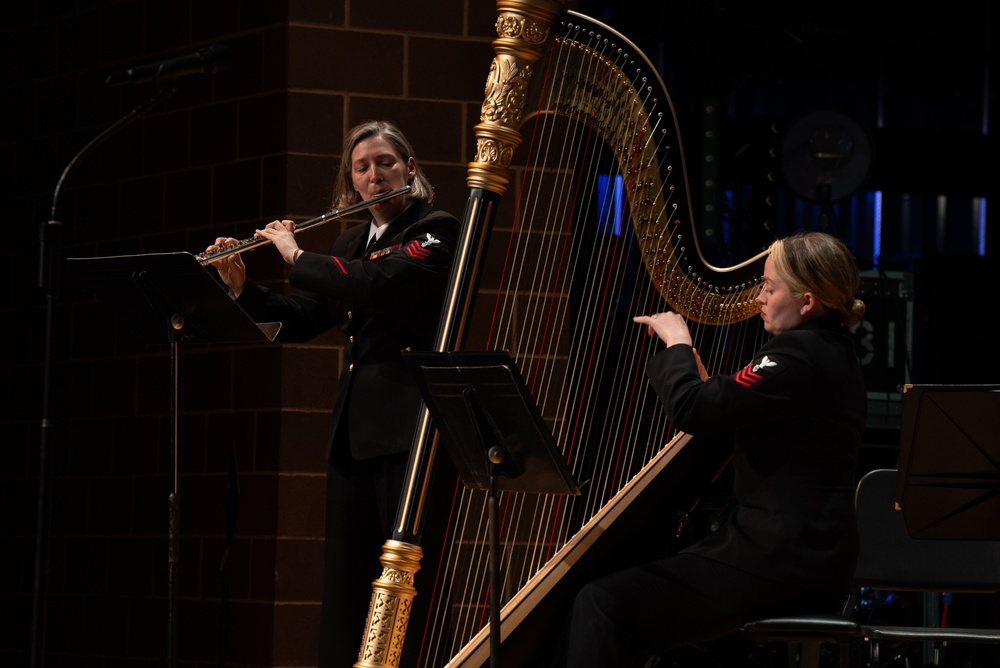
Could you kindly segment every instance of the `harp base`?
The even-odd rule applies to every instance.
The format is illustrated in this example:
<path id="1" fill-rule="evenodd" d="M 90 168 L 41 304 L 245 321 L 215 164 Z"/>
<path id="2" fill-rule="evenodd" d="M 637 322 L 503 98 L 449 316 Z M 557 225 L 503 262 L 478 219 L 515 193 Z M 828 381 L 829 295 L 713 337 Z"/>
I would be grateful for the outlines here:
<path id="1" fill-rule="evenodd" d="M 383 568 L 381 576 L 373 582 L 373 592 L 358 660 L 353 668 L 395 668 L 399 666 L 406 632 L 415 595 L 414 578 L 420 567 L 420 561 L 423 555 L 420 546 L 389 539 L 383 546 L 383 553 L 380 558 Z"/>

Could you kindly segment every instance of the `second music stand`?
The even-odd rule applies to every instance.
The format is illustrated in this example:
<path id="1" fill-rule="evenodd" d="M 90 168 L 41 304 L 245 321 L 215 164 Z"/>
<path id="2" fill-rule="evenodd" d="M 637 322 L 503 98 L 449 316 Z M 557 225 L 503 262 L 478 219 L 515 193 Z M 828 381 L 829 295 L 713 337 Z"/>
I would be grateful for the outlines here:
<path id="1" fill-rule="evenodd" d="M 997 414 L 1000 409 L 1000 385 L 927 385 L 905 385 L 902 404 L 900 446 L 896 499 L 901 508 L 909 534 L 915 538 L 1000 541 L 1000 439 L 996 427 Z"/>
<path id="2" fill-rule="evenodd" d="M 500 606 L 499 490 L 547 494 L 579 495 L 580 491 L 524 383 L 514 362 L 505 351 L 446 352 L 404 352 L 433 421 L 466 486 L 487 491 L 489 539 L 490 627 L 490 667 L 499 667 L 501 635 Z"/>

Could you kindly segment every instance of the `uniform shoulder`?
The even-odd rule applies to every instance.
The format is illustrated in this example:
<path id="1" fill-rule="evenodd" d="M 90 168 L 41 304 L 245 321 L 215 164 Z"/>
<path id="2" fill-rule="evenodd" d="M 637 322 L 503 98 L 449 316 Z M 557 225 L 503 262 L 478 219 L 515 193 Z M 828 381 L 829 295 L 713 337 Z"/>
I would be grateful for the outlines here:
<path id="1" fill-rule="evenodd" d="M 444 225 L 458 229 L 459 221 L 454 215 L 449 212 L 444 210 L 434 209 L 418 221 L 420 223 L 425 223 L 439 225 Z"/>

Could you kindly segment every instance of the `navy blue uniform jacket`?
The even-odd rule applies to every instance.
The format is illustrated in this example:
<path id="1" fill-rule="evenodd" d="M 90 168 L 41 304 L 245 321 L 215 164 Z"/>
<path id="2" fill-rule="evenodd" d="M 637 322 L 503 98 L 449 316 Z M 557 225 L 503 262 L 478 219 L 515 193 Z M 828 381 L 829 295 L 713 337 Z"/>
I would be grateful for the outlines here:
<path id="1" fill-rule="evenodd" d="M 646 370 L 674 426 L 692 435 L 734 432 L 732 509 L 729 518 L 716 531 L 685 550 L 776 581 L 845 594 L 850 588 L 859 548 L 853 505 L 857 462 L 866 418 L 867 397 L 862 374 L 848 330 L 834 316 L 823 316 L 772 338 L 757 352 L 752 362 L 735 374 L 715 376 L 702 383 L 690 346 L 674 345 L 652 357 Z"/>
<path id="2" fill-rule="evenodd" d="M 280 340 L 304 342 L 335 326 L 348 335 L 344 368 L 340 376 L 332 419 L 331 444 L 350 443 L 350 452 L 336 451 L 333 444 L 328 455 L 332 463 L 349 456 L 359 460 L 409 450 L 423 399 L 401 354 L 404 350 L 432 350 L 435 341 L 460 223 L 449 213 L 432 210 L 426 202 L 416 201 L 387 227 L 371 252 L 364 253 L 370 225 L 356 225 L 337 237 L 330 254 L 303 252 L 289 272 L 289 284 L 301 293 L 285 296 L 249 281 L 237 301 L 257 321 L 281 321 Z M 337 431 L 348 428 L 347 439 Z"/>

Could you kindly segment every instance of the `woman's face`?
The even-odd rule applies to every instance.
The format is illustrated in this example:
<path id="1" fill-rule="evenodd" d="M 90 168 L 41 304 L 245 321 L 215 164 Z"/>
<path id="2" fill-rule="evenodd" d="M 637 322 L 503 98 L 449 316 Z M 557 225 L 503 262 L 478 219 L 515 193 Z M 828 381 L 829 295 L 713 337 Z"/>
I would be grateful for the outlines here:
<path id="1" fill-rule="evenodd" d="M 765 262 L 763 275 L 764 281 L 763 288 L 757 298 L 761 306 L 761 316 L 763 320 L 765 330 L 774 335 L 796 328 L 806 319 L 802 311 L 806 300 L 804 296 L 796 298 L 792 295 L 788 285 L 780 279 L 774 269 L 772 260 L 769 256 Z"/>
<path id="2" fill-rule="evenodd" d="M 401 188 L 416 174 L 416 163 L 413 157 L 405 161 L 390 141 L 380 136 L 372 136 L 358 143 L 353 149 L 351 159 L 352 183 L 362 200 L 368 200 L 378 195 Z M 407 200 L 405 195 L 391 198 L 373 206 L 369 210 L 379 225 L 390 221 L 401 213 L 406 206 Z"/>

